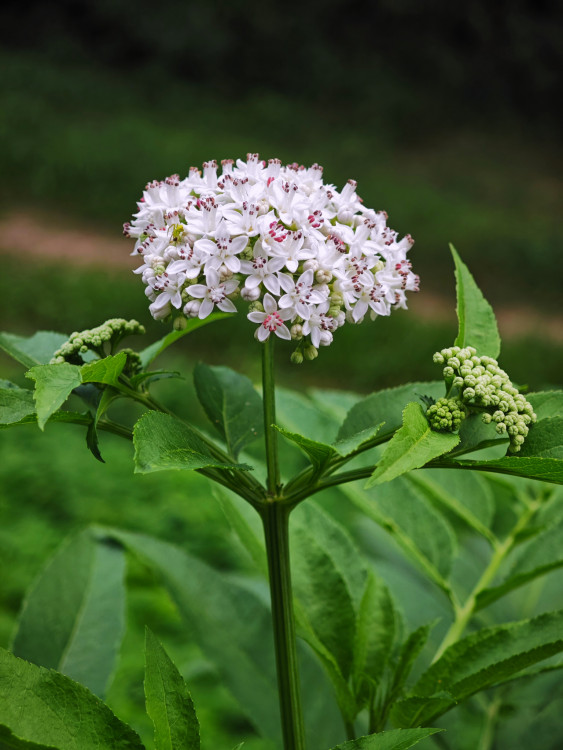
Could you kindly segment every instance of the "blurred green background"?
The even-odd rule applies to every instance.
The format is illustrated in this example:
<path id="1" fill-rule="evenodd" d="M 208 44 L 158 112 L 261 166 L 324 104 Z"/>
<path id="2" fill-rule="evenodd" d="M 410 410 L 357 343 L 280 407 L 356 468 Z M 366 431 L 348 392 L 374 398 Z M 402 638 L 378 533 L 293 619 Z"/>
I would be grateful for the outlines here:
<path id="1" fill-rule="evenodd" d="M 289 364 L 289 352 L 278 346 L 279 380 L 285 385 L 304 389 L 313 385 L 364 392 L 403 381 L 436 377 L 431 353 L 451 342 L 455 334 L 453 266 L 446 244 L 453 241 L 498 313 L 503 342 L 501 362 L 515 381 L 536 390 L 559 385 L 563 368 L 560 258 L 563 234 L 559 213 L 563 192 L 558 83 L 562 74 L 561 5 L 555 2 L 469 0 L 463 4 L 411 0 L 303 2 L 172 2 L 63 0 L 4 5 L 0 17 L 5 34 L 0 55 L 0 254 L 0 329 L 25 334 L 40 328 L 68 332 L 95 325 L 112 316 L 135 317 L 147 326 L 147 342 L 164 334 L 165 326 L 150 320 L 141 281 L 132 275 L 131 242 L 119 238 L 145 183 L 212 158 L 244 157 L 248 150 L 289 162 L 322 163 L 326 181 L 340 185 L 352 176 L 367 206 L 388 210 L 390 226 L 417 239 L 411 257 L 422 287 L 409 312 L 398 311 L 390 319 L 344 329 L 316 361 L 296 368 Z M 45 436 L 30 428 L 0 433 L 0 495 L 0 645 L 6 646 L 25 590 L 47 556 L 68 532 L 92 520 L 155 533 L 201 554 L 212 564 L 230 569 L 248 566 L 203 478 L 173 474 L 132 476 L 130 448 L 109 437 L 104 442 L 107 465 L 98 465 L 86 451 L 83 435 L 71 427 L 50 425 Z M 114 709 L 142 729 L 142 629 L 146 621 L 162 638 L 188 678 L 200 710 L 207 748 L 250 737 L 252 732 L 187 637 L 170 602 L 146 570 L 131 569 L 130 627 L 112 696 Z M 195 361 L 230 365 L 258 380 L 259 352 L 246 319 L 240 317 L 189 335 L 167 362 L 187 375 L 173 398 L 199 418 L 189 378 Z M 2 376 L 26 384 L 17 366 L 2 357 Z M 87 254 L 77 237 L 89 239 Z"/>

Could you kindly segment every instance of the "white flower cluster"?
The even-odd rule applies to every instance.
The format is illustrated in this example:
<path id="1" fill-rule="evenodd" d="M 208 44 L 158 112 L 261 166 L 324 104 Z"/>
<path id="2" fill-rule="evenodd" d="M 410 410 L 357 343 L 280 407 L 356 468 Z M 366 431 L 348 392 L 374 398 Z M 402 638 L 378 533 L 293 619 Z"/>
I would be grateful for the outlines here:
<path id="1" fill-rule="evenodd" d="M 452 346 L 434 354 L 433 361 L 437 364 L 444 365 L 443 374 L 447 384 L 454 388 L 459 388 L 459 396 L 460 406 L 482 412 L 482 418 L 485 423 L 496 422 L 496 433 L 508 435 L 510 443 L 509 448 L 513 453 L 519 451 L 529 431 L 529 425 L 535 422 L 537 418 L 532 406 L 512 383 L 507 373 L 499 367 L 497 360 L 488 356 L 477 356 L 476 348 Z"/>
<path id="2" fill-rule="evenodd" d="M 176 313 L 204 319 L 214 311 L 236 312 L 233 301 L 239 296 L 250 305 L 248 318 L 258 325 L 256 336 L 262 342 L 272 334 L 299 342 L 293 361 L 316 357 L 318 346 L 331 344 L 334 331 L 346 322 L 359 323 L 366 317 L 388 316 L 394 307 L 406 308 L 406 291 L 417 291 L 419 281 L 406 257 L 413 241 L 409 235 L 399 241 L 397 234 L 386 226 L 387 214 L 365 208 L 356 192 L 356 183 L 350 179 L 341 191 L 323 182 L 323 169 L 316 164 L 308 168 L 294 164 L 283 166 L 279 159 L 261 160 L 257 154 L 248 154 L 246 161 L 223 160 L 221 174 L 215 161 L 204 163 L 202 171 L 191 167 L 188 177 L 182 180 L 177 175 L 147 184 L 132 223 L 124 224 L 124 234 L 136 240 L 134 254 L 143 255 L 143 264 L 135 271 L 143 276 L 152 316 L 160 320 Z"/>

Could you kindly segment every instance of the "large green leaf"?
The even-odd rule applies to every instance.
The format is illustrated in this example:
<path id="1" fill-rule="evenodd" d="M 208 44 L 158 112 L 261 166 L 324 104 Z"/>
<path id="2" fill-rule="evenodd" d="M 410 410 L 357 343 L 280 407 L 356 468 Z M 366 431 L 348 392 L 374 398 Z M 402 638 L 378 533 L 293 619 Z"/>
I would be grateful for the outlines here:
<path id="1" fill-rule="evenodd" d="M 407 750 L 417 744 L 422 740 L 436 733 L 443 731 L 442 729 L 426 728 L 419 728 L 415 729 L 398 729 L 390 730 L 375 734 L 369 735 L 337 745 L 333 750 Z"/>
<path id="2" fill-rule="evenodd" d="M 144 473 L 172 469 L 199 469 L 209 467 L 243 469 L 250 469 L 248 466 L 231 462 L 224 462 L 214 457 L 199 435 L 186 424 L 173 416 L 150 410 L 140 418 L 134 428 L 135 462 L 135 473 Z"/>
<path id="3" fill-rule="evenodd" d="M 488 483 L 475 472 L 450 471 L 442 469 L 433 469 L 420 471 L 408 475 L 408 480 L 418 487 L 428 499 L 443 506 L 455 514 L 476 531 L 493 543 L 496 539 L 490 528 L 494 514 L 494 496 Z"/>
<path id="4" fill-rule="evenodd" d="M 557 484 L 563 484 L 563 460 L 546 457 L 523 457 L 507 456 L 502 458 L 490 460 L 449 459 L 446 457 L 432 462 L 432 466 L 439 468 L 459 468 L 505 474 L 544 481 Z"/>
<path id="5" fill-rule="evenodd" d="M 236 458 L 242 448 L 263 435 L 263 411 L 262 400 L 247 377 L 225 367 L 213 367 L 198 363 L 194 371 L 194 381 L 198 397 L 209 419 L 227 444 L 230 454 Z"/>
<path id="6" fill-rule="evenodd" d="M 49 364 L 32 367 L 25 376 L 35 381 L 34 399 L 36 404 L 37 420 L 38 425 L 42 431 L 50 416 L 66 401 L 72 390 L 82 383 L 80 367 L 66 363 L 59 364 Z"/>
<path id="7" fill-rule="evenodd" d="M 322 470 L 332 458 L 336 457 L 338 454 L 334 447 L 325 443 L 310 439 L 301 434 L 292 432 L 276 425 L 276 429 L 287 439 L 296 445 L 307 455 L 316 471 Z"/>
<path id="8" fill-rule="evenodd" d="M 481 609 L 513 590 L 538 577 L 550 571 L 563 566 L 563 521 L 552 525 L 522 545 L 519 549 L 518 554 L 510 570 L 501 583 L 495 586 L 487 588 L 478 594 L 476 602 L 476 609 Z"/>
<path id="9" fill-rule="evenodd" d="M 495 316 L 492 308 L 483 295 L 467 267 L 463 262 L 454 247 L 450 245 L 451 252 L 455 263 L 455 269 L 457 300 L 457 312 L 459 329 L 455 344 L 460 347 L 473 346 L 480 356 L 487 355 L 494 358 L 498 358 L 501 343 Z"/>
<path id="10" fill-rule="evenodd" d="M 563 391 L 559 390 L 557 391 L 548 391 L 532 393 L 526 395 L 527 400 L 532 404 L 538 420 L 542 420 L 550 417 L 563 416 Z"/>
<path id="11" fill-rule="evenodd" d="M 60 673 L 40 667 L 18 658 L 0 648 L 0 723 L 21 740 L 64 750 L 100 750 L 105 747 L 114 750 L 144 750 L 137 734 L 128 726 L 115 717 L 109 708 L 86 688 Z"/>
<path id="12" fill-rule="evenodd" d="M 380 681 L 393 649 L 399 617 L 390 593 L 386 586 L 370 571 L 358 612 L 354 648 L 353 680 L 357 697 L 360 704 L 367 700 L 372 686 Z"/>
<path id="13" fill-rule="evenodd" d="M 365 491 L 353 485 L 345 485 L 340 488 L 362 512 L 385 529 L 424 573 L 450 596 L 451 592 L 446 578 L 449 573 L 455 545 L 455 537 L 449 524 L 418 489 L 404 478 L 399 478 L 390 483 L 379 487 L 375 490 Z"/>
<path id="14" fill-rule="evenodd" d="M 444 653 L 419 679 L 412 690 L 412 722 L 418 724 L 431 722 L 454 705 L 477 692 L 506 681 L 522 670 L 563 650 L 563 611 L 542 614 L 534 619 L 482 629 L 450 646 Z M 439 706 L 432 704 L 426 709 L 421 708 L 420 698 L 435 697 L 444 691 L 452 695 L 451 703 Z M 407 717 L 409 707 L 409 698 L 400 704 L 403 719 Z"/>
<path id="15" fill-rule="evenodd" d="M 199 724 L 193 703 L 186 684 L 176 667 L 152 632 L 146 627 L 145 652 L 145 674 L 144 687 L 147 713 L 154 724 L 156 750 L 199 750 L 200 746 Z"/>
<path id="16" fill-rule="evenodd" d="M 35 366 L 48 363 L 57 349 L 68 339 L 67 335 L 59 333 L 47 331 L 38 331 L 30 337 L 24 337 L 8 333 L 0 333 L 0 349 L 4 350 L 7 354 L 27 368 L 31 368 Z"/>
<path id="17" fill-rule="evenodd" d="M 96 695 L 103 697 L 114 669 L 124 628 L 125 604 L 124 575 L 124 557 L 122 549 L 114 543 L 94 538 L 90 531 L 84 531 L 65 543 L 40 573 L 26 598 L 13 644 L 13 650 L 16 655 L 41 666 L 55 669 L 89 688 Z"/>
<path id="18" fill-rule="evenodd" d="M 0 389 L 0 424 L 8 425 L 17 423 L 24 418 L 35 413 L 35 405 L 33 397 L 33 393 L 31 390 L 23 389 L 6 381 L 2 381 L 2 386 Z"/>
<path id="19" fill-rule="evenodd" d="M 366 431 L 372 429 L 376 426 L 383 424 L 380 433 L 380 437 L 387 437 L 402 426 L 403 411 L 407 403 L 418 400 L 420 396 L 427 396 L 436 399 L 444 395 L 444 383 L 440 381 L 410 383 L 394 388 L 378 391 L 359 401 L 350 410 L 338 433 L 338 441 L 352 440 Z"/>
<path id="20" fill-rule="evenodd" d="M 233 530 L 263 576 L 267 578 L 268 574 L 267 559 L 265 550 L 264 537 L 259 517 L 249 504 L 216 485 L 213 489 L 213 494 L 218 500 Z"/>
<path id="21" fill-rule="evenodd" d="M 13 734 L 7 727 L 0 725 L 0 750 L 57 750 L 52 746 L 48 746 L 43 744 L 39 744 L 20 739 Z"/>
<path id="22" fill-rule="evenodd" d="M 276 388 L 276 421 L 284 429 L 321 443 L 330 444 L 336 436 L 339 424 L 332 411 L 321 408 L 315 401 L 294 390 L 280 388 Z"/>
<path id="23" fill-rule="evenodd" d="M 538 457 L 559 459 L 563 459 L 563 416 L 553 416 L 555 417 L 545 418 L 532 425 L 519 453 L 519 458 L 526 457 Z"/>
<path id="24" fill-rule="evenodd" d="M 403 412 L 403 425 L 395 434 L 387 446 L 376 468 L 365 487 L 387 482 L 411 470 L 422 467 L 433 459 L 446 453 L 453 449 L 459 443 L 459 435 L 455 434 L 438 432 L 431 429 L 421 405 L 412 401 L 405 408 Z"/>
<path id="25" fill-rule="evenodd" d="M 188 334 L 210 323 L 229 317 L 229 313 L 215 313 L 204 319 L 193 318 L 186 321 L 185 327 L 181 330 L 173 330 L 165 336 L 147 347 L 140 352 L 140 356 L 143 368 L 145 368 L 165 350 L 171 345 Z"/>
<path id="26" fill-rule="evenodd" d="M 345 679 L 352 669 L 356 623 L 356 615 L 364 589 L 367 573 L 361 554 L 343 528 L 312 502 L 300 506 L 293 516 L 292 531 L 292 564 L 295 594 L 301 602 L 303 612 L 311 628 L 337 663 Z"/>
<path id="27" fill-rule="evenodd" d="M 400 648 L 396 665 L 394 670 L 392 683 L 390 691 L 390 696 L 393 701 L 400 695 L 412 670 L 416 660 L 425 646 L 434 623 L 430 623 L 421 626 L 409 634 Z"/>
<path id="28" fill-rule="evenodd" d="M 102 359 L 95 360 L 81 366 L 81 379 L 84 384 L 89 382 L 113 385 L 117 384 L 119 378 L 127 361 L 127 356 L 125 352 L 119 352 L 118 354 L 108 356 Z"/>

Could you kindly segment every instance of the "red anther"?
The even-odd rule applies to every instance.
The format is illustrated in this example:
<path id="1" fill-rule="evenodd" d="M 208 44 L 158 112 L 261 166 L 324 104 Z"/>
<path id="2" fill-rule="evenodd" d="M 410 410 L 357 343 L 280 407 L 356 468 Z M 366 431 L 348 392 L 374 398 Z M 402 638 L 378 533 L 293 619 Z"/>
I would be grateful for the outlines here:
<path id="1" fill-rule="evenodd" d="M 269 177 L 267 181 L 267 187 L 269 187 L 275 179 L 274 177 Z"/>

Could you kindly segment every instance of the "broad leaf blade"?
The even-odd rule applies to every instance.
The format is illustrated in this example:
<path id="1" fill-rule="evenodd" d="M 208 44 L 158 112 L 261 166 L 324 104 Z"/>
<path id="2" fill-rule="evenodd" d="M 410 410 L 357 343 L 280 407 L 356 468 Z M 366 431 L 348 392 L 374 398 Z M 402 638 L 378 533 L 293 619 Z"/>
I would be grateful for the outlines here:
<path id="1" fill-rule="evenodd" d="M 43 744 L 39 744 L 20 739 L 13 734 L 7 727 L 0 725 L 0 750 L 57 750 L 52 746 L 48 746 Z"/>
<path id="2" fill-rule="evenodd" d="M 109 356 L 102 359 L 95 360 L 80 367 L 82 382 L 85 383 L 89 382 L 113 385 L 116 385 L 126 363 L 127 357 L 126 352 L 119 352 L 118 354 Z"/>
<path id="3" fill-rule="evenodd" d="M 178 670 L 152 632 L 146 627 L 145 652 L 145 676 L 144 685 L 147 712 L 154 724 L 156 750 L 199 750 L 200 746 L 199 724 L 193 703 L 186 684 Z"/>
<path id="4" fill-rule="evenodd" d="M 236 504 L 238 499 L 234 499 L 219 487 L 214 487 L 213 494 L 218 500 L 233 530 L 261 573 L 267 578 L 268 574 L 267 561 L 262 528 L 259 534 L 245 515 L 246 508 L 258 521 L 257 513 L 244 501 L 241 508 Z"/>
<path id="5" fill-rule="evenodd" d="M 247 377 L 239 374 L 227 367 L 213 367 L 198 363 L 194 371 L 194 381 L 198 397 L 209 419 L 227 444 L 230 454 L 236 458 L 242 448 L 263 435 L 263 411 L 262 400 Z"/>
<path id="6" fill-rule="evenodd" d="M 207 446 L 189 426 L 172 416 L 158 412 L 151 411 L 146 413 L 139 419 L 134 428 L 135 462 L 135 473 L 144 473 L 173 469 L 198 469 L 212 467 L 227 469 L 227 468 L 246 470 L 248 466 L 231 462 L 222 462 L 211 455 Z"/>
<path id="7" fill-rule="evenodd" d="M 229 317 L 229 313 L 215 313 L 202 320 L 198 318 L 187 320 L 184 329 L 177 331 L 172 331 L 156 342 L 150 345 L 140 352 L 141 361 L 143 368 L 147 368 L 150 363 L 171 345 L 188 334 L 210 323 Z"/>
<path id="8" fill-rule="evenodd" d="M 390 730 L 375 734 L 369 735 L 337 745 L 333 750 L 407 750 L 417 744 L 422 740 L 436 733 L 443 731 L 442 729 L 428 728 L 419 728 L 415 729 L 398 729 Z"/>
<path id="9" fill-rule="evenodd" d="M 529 457 L 537 457 L 559 459 L 563 459 L 563 416 L 553 416 L 555 417 L 545 418 L 530 426 L 529 432 L 518 454 L 518 458 Z"/>
<path id="10" fill-rule="evenodd" d="M 463 459 L 457 460 L 445 458 L 434 461 L 431 465 L 439 468 L 457 468 L 505 474 L 559 484 L 563 484 L 563 460 L 559 459 L 538 457 L 519 457 L 507 456 L 499 459 L 487 460 L 477 460 Z"/>
<path id="11" fill-rule="evenodd" d="M 82 383 L 80 367 L 66 363 L 59 364 L 49 364 L 32 367 L 25 376 L 35 381 L 34 400 L 35 398 L 38 425 L 42 431 L 50 416 L 66 401 L 73 389 Z"/>
<path id="12" fill-rule="evenodd" d="M 35 405 L 32 391 L 9 384 L 10 387 L 4 387 L 0 388 L 0 424 L 4 425 L 15 424 L 26 417 L 35 413 Z"/>
<path id="13" fill-rule="evenodd" d="M 294 522 L 291 527 L 292 539 L 292 562 L 295 594 L 301 603 L 304 614 L 311 628 L 337 663 L 344 678 L 349 676 L 352 666 L 357 610 L 364 590 L 367 573 L 360 554 L 344 529 L 319 508 L 315 503 L 310 502 L 301 506 L 293 517 Z"/>
<path id="14" fill-rule="evenodd" d="M 522 670 L 563 650 L 563 611 L 542 614 L 534 619 L 482 629 L 459 641 L 446 650 L 440 659 L 431 666 L 419 679 L 412 691 L 414 697 L 434 696 L 444 690 L 451 693 L 456 703 L 479 691 L 506 681 Z M 417 717 L 417 722 L 424 723 L 432 721 L 448 709 L 444 707 L 438 711 L 429 709 Z"/>
<path id="15" fill-rule="evenodd" d="M 480 592 L 477 597 L 476 610 L 481 609 L 515 589 L 536 578 L 558 568 L 563 567 L 563 521 L 551 526 L 521 546 L 519 550 L 517 558 L 508 574 L 503 582 Z"/>
<path id="16" fill-rule="evenodd" d="M 378 425 L 384 424 L 379 433 L 381 438 L 389 436 L 402 425 L 403 411 L 407 403 L 418 400 L 420 396 L 426 395 L 436 399 L 444 395 L 444 383 L 440 381 L 410 383 L 395 388 L 378 391 L 359 401 L 350 410 L 338 433 L 337 441 L 354 441 L 367 430 L 373 429 Z"/>
<path id="17" fill-rule="evenodd" d="M 37 365 L 46 364 L 50 361 L 54 353 L 64 342 L 68 340 L 68 336 L 64 334 L 47 331 L 38 331 L 30 337 L 24 337 L 8 333 L 0 333 L 0 349 L 4 350 L 8 355 L 29 369 Z"/>
<path id="18" fill-rule="evenodd" d="M 0 648 L 0 724 L 8 728 L 14 735 L 22 740 L 63 750 L 100 750 L 103 746 L 115 750 L 143 750 L 143 745 L 135 732 L 117 718 L 105 704 L 80 684 L 57 672 L 39 667 L 16 657 Z"/>
<path id="19" fill-rule="evenodd" d="M 113 543 L 94 539 L 91 532 L 86 530 L 67 542 L 46 565 L 27 596 L 19 621 L 13 645 L 15 655 L 41 666 L 55 669 L 89 688 L 96 695 L 103 697 L 114 670 L 124 629 L 125 605 L 124 573 L 125 567 L 123 550 Z"/>
<path id="20" fill-rule="evenodd" d="M 307 455 L 316 471 L 322 470 L 331 459 L 338 455 L 334 447 L 330 445 L 308 438 L 303 435 L 286 430 L 276 425 L 276 429 L 287 439 L 295 444 Z"/>
<path id="21" fill-rule="evenodd" d="M 563 391 L 547 391 L 527 394 L 526 398 L 531 403 L 539 421 L 550 417 L 563 416 Z"/>
<path id="22" fill-rule="evenodd" d="M 406 406 L 403 412 L 403 424 L 390 441 L 366 487 L 387 482 L 409 471 L 423 466 L 435 458 L 453 449 L 459 441 L 459 435 L 448 433 L 442 433 L 431 430 L 421 405 L 413 402 Z"/>
<path id="23" fill-rule="evenodd" d="M 443 516 L 437 512 L 420 492 L 403 478 L 399 478 L 392 483 L 380 486 L 377 490 L 363 491 L 354 486 L 341 486 L 341 491 L 366 515 L 388 532 L 405 552 L 420 568 L 428 577 L 451 597 L 451 591 L 446 579 L 450 569 L 455 545 L 455 537 L 450 526 Z"/>
<path id="24" fill-rule="evenodd" d="M 479 356 L 487 355 L 494 358 L 498 358 L 501 343 L 495 316 L 492 308 L 483 295 L 467 267 L 463 262 L 454 247 L 450 244 L 450 248 L 455 264 L 455 269 L 457 300 L 457 313 L 459 325 L 459 332 L 454 344 L 461 347 L 472 346 L 476 349 Z"/>

